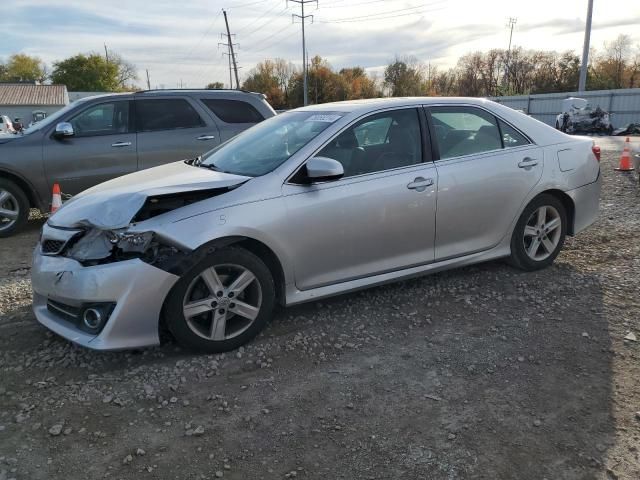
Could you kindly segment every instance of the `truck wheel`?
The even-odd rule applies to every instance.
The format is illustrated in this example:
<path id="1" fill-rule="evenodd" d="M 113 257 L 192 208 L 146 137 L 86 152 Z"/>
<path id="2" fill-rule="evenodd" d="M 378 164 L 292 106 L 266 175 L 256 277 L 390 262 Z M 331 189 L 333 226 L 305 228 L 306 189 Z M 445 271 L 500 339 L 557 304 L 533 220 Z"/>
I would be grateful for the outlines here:
<path id="1" fill-rule="evenodd" d="M 14 182 L 0 178 L 0 238 L 11 236 L 22 228 L 26 224 L 29 214 L 29 202 L 24 192 Z"/>

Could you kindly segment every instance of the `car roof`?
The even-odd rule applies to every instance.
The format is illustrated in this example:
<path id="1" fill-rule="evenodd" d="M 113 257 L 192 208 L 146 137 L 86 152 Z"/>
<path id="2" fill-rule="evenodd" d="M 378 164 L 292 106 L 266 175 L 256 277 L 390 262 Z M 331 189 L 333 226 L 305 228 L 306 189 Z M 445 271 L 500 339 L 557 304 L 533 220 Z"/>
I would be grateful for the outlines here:
<path id="1" fill-rule="evenodd" d="M 379 109 L 405 106 L 439 104 L 448 104 L 453 105 L 457 104 L 476 105 L 483 106 L 489 103 L 494 104 L 491 101 L 483 98 L 463 97 L 388 97 L 384 98 L 377 98 L 336 102 L 308 106 L 297 109 L 300 111 L 333 111 L 359 113 L 363 113 Z"/>
<path id="2" fill-rule="evenodd" d="M 109 98 L 127 96 L 137 97 L 142 96 L 161 96 L 184 95 L 191 95 L 195 94 L 202 95 L 209 95 L 234 97 L 250 95 L 264 99 L 267 97 L 260 93 L 242 90 L 220 89 L 158 89 L 156 90 L 144 90 L 129 92 L 123 92 L 103 93 L 80 98 L 73 103 L 83 102 L 98 98 L 104 99 Z"/>

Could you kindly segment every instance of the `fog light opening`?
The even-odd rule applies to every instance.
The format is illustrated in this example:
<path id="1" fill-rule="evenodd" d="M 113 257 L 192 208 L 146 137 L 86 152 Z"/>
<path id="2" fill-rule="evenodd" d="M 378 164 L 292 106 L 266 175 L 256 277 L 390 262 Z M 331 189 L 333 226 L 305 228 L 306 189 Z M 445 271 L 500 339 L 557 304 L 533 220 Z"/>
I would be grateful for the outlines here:
<path id="1" fill-rule="evenodd" d="M 97 309 L 93 308 L 87 308 L 83 314 L 83 321 L 85 326 L 91 330 L 95 330 L 99 329 L 102 325 L 103 320 L 103 316 L 101 312 Z"/>

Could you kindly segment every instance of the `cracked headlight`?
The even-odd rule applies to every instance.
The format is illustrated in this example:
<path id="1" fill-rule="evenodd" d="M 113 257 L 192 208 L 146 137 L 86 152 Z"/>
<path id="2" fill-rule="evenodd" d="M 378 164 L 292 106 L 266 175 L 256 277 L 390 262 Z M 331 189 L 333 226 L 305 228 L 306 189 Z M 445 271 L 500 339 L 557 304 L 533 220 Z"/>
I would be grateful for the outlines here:
<path id="1" fill-rule="evenodd" d="M 123 252 L 145 252 L 150 246 L 154 236 L 154 232 L 130 232 L 126 231 L 111 231 L 107 233 L 110 243 L 117 246 Z"/>

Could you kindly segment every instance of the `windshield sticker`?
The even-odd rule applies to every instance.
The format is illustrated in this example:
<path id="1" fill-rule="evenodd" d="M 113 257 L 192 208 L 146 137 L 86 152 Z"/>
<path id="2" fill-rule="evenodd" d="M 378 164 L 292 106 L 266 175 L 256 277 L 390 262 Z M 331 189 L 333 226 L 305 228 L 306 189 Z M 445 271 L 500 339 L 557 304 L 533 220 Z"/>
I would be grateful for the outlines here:
<path id="1" fill-rule="evenodd" d="M 342 117 L 342 115 L 330 114 L 315 114 L 317 115 L 313 115 L 304 121 L 309 122 L 319 122 L 332 123 L 336 121 Z"/>

